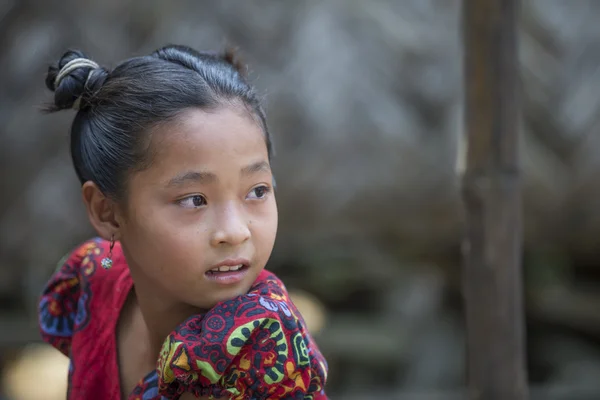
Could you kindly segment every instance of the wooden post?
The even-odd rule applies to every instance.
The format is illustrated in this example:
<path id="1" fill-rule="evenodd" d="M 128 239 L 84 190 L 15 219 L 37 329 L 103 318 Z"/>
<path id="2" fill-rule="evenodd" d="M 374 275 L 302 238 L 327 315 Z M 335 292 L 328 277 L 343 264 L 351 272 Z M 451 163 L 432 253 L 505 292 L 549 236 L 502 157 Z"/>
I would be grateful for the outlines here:
<path id="1" fill-rule="evenodd" d="M 522 237 L 521 204 L 518 143 L 519 139 L 520 101 L 517 35 L 519 0 L 463 0 L 465 97 L 465 123 L 467 134 L 466 169 L 463 178 L 463 196 L 466 214 L 467 228 L 464 252 L 463 286 L 467 329 L 467 368 L 469 400 L 524 400 L 528 398 L 527 379 L 525 366 L 524 321 L 521 267 Z"/>

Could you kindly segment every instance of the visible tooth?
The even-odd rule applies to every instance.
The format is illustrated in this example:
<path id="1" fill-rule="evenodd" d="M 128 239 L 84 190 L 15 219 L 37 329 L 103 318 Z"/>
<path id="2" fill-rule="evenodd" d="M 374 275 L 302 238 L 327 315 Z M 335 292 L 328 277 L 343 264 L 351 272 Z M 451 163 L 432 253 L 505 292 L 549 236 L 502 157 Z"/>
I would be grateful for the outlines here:
<path id="1" fill-rule="evenodd" d="M 220 272 L 237 271 L 239 270 L 244 266 L 241 264 L 234 266 L 223 266 L 214 268 L 209 271 L 213 272 Z"/>

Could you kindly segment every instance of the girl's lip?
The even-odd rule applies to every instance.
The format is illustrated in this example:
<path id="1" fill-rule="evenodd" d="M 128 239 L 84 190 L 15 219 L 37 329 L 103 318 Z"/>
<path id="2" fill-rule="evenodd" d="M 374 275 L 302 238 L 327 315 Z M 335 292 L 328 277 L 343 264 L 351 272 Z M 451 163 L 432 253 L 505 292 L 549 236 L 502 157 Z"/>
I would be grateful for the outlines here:
<path id="1" fill-rule="evenodd" d="M 230 285 L 238 283 L 247 275 L 249 268 L 248 264 L 241 263 L 237 263 L 230 266 L 234 266 L 242 264 L 243 266 L 239 270 L 233 271 L 224 271 L 216 272 L 208 270 L 205 274 L 206 278 L 211 281 L 223 285 Z M 221 265 L 227 265 L 226 263 Z"/>

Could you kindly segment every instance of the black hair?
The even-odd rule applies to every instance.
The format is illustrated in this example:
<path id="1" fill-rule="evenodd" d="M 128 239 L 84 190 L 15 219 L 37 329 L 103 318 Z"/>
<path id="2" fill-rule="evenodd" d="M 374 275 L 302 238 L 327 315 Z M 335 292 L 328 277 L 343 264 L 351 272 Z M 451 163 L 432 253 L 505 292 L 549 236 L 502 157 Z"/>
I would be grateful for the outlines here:
<path id="1" fill-rule="evenodd" d="M 136 57 L 123 61 L 110 71 L 97 65 L 78 50 L 67 51 L 56 65 L 49 66 L 45 85 L 54 92 L 54 102 L 46 110 L 51 112 L 74 108 L 78 109 L 71 128 L 71 155 L 76 173 L 82 184 L 87 181 L 94 181 L 105 195 L 116 199 L 123 198 L 127 173 L 145 168 L 150 162 L 147 133 L 154 127 L 173 120 L 184 111 L 191 108 L 211 110 L 221 106 L 231 104 L 244 106 L 264 131 L 269 158 L 272 154 L 272 145 L 265 115 L 258 96 L 246 79 L 245 71 L 230 49 L 221 54 L 214 52 L 200 52 L 188 47 L 177 45 L 170 45 L 161 48 L 147 56 Z"/>

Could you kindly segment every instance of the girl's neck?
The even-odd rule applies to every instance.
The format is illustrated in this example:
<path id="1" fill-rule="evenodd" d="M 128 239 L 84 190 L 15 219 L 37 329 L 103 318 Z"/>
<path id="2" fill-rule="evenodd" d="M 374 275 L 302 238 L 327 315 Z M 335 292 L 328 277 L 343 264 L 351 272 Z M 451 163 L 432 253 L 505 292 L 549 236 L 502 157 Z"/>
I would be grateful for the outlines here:
<path id="1" fill-rule="evenodd" d="M 180 324 L 192 315 L 203 312 L 204 311 L 189 305 L 173 301 L 162 293 L 150 288 L 150 285 L 145 284 L 143 278 L 134 276 L 132 272 L 134 284 L 133 290 L 135 295 L 135 301 L 140 310 L 148 330 L 148 334 L 150 350 L 158 355 L 167 336 Z"/>

